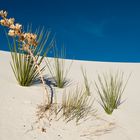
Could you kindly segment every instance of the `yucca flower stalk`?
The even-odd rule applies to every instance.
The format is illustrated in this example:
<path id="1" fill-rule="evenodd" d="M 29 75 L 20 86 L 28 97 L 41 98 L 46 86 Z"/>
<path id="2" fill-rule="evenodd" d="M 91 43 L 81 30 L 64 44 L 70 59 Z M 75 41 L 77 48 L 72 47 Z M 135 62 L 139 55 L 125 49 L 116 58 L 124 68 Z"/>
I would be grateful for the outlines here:
<path id="1" fill-rule="evenodd" d="M 1 12 L 0 10 L 0 16 L 2 19 L 0 20 L 0 24 L 3 26 L 7 27 L 9 29 L 8 34 L 9 36 L 14 37 L 21 43 L 21 45 L 19 49 L 20 49 L 26 52 L 33 60 L 33 62 L 37 69 L 39 73 L 40 78 L 42 82 L 42 84 L 45 90 L 45 95 L 46 93 L 45 97 L 46 97 L 44 102 L 48 102 L 49 104 L 49 97 L 47 88 L 45 84 L 44 78 L 42 74 L 41 69 L 38 64 L 36 58 L 33 53 L 34 47 L 35 49 L 38 44 L 37 39 L 37 35 L 29 32 L 27 33 L 25 33 L 22 29 L 22 25 L 18 23 L 15 23 L 15 19 L 13 18 L 9 18 L 8 20 L 7 16 L 8 14 L 7 12 L 2 10 Z"/>

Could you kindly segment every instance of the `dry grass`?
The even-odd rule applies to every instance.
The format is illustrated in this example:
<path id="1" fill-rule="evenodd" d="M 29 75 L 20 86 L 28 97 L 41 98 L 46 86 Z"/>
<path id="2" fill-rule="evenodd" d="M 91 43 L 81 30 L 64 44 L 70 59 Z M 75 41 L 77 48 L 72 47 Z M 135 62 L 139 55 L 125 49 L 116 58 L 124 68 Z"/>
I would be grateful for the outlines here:
<path id="1" fill-rule="evenodd" d="M 78 121 L 87 117 L 93 110 L 93 99 L 92 101 L 91 97 L 87 96 L 87 95 L 84 90 L 78 87 L 73 91 L 73 90 L 68 93 L 68 96 L 66 92 L 63 93 L 62 106 L 63 116 L 66 121 L 67 122 L 68 122 L 75 119 L 78 124 Z"/>

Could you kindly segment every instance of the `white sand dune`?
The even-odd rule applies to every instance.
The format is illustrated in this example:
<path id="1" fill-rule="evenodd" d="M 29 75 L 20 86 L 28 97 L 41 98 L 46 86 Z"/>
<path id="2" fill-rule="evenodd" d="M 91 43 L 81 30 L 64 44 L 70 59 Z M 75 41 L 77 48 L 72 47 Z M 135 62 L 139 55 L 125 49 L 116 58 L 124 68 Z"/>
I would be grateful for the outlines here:
<path id="1" fill-rule="evenodd" d="M 140 77 L 140 63 L 112 63 L 98 62 L 78 61 L 74 61 L 68 78 L 72 80 L 71 85 L 67 88 L 71 89 L 75 87 L 79 83 L 83 82 L 81 71 L 81 66 L 85 67 L 90 81 L 92 81 L 92 93 L 95 98 L 98 99 L 98 97 L 94 89 L 94 82 L 97 78 L 97 73 L 120 70 L 125 72 L 126 78 L 132 71 L 132 74 L 128 83 L 123 97 L 126 101 L 118 108 L 120 109 L 115 110 L 112 115 L 107 115 L 101 107 L 96 100 L 94 106 L 98 109 L 97 116 L 82 123 L 77 126 L 73 121 L 66 124 L 62 119 L 58 121 L 54 120 L 51 122 L 51 126 L 48 125 L 46 132 L 42 132 L 38 129 L 34 129 L 35 123 L 37 119 L 36 115 L 36 111 L 37 105 L 41 103 L 43 99 L 43 88 L 39 85 L 35 85 L 28 87 L 23 87 L 19 86 L 14 76 L 10 66 L 11 57 L 9 52 L 0 51 L 0 140 L 86 140 L 90 139 L 97 140 L 140 140 Z M 56 87 L 57 96 L 61 96 L 63 89 L 57 89 Z M 66 60 L 66 64 L 70 64 L 72 62 L 70 60 Z M 44 74 L 49 74 L 46 70 Z"/>

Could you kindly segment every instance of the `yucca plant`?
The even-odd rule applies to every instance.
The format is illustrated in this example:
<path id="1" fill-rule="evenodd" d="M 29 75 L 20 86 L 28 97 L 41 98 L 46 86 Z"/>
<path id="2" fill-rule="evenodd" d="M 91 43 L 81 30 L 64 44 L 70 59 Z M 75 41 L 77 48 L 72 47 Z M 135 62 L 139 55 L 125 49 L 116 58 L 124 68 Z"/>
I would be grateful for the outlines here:
<path id="1" fill-rule="evenodd" d="M 52 64 L 51 65 L 51 61 L 49 60 L 46 61 L 46 64 L 48 68 L 53 80 L 53 84 L 57 87 L 62 88 L 67 85 L 69 84 L 69 82 L 67 78 L 69 72 L 72 64 L 72 62 L 66 70 L 65 64 L 66 52 L 64 48 L 61 49 L 59 53 L 58 49 L 55 47 L 57 46 L 53 47 L 54 56 Z"/>
<path id="2" fill-rule="evenodd" d="M 93 102 L 85 92 L 86 91 L 78 87 L 73 91 L 70 91 L 67 95 L 65 91 L 63 94 L 62 103 L 62 107 L 63 117 L 65 118 L 66 122 L 68 122 L 75 119 L 77 124 L 82 118 L 86 118 L 93 110 L 92 108 Z"/>
<path id="3" fill-rule="evenodd" d="M 33 63 L 33 58 L 28 55 L 25 51 L 20 49 L 20 43 L 13 39 L 13 44 L 10 44 L 9 39 L 8 40 L 9 43 L 8 43 L 11 53 L 12 61 L 11 66 L 13 71 L 16 78 L 16 79 L 21 86 L 29 86 L 34 83 L 33 82 L 39 78 L 39 71 L 38 71 L 36 66 L 34 62 Z M 42 67 L 41 65 L 44 58 L 49 50 L 51 46 L 51 41 L 49 44 L 48 41 L 50 35 L 50 31 L 48 31 L 44 32 L 44 29 L 40 30 L 37 30 L 36 33 L 38 36 L 38 40 L 37 38 L 38 44 L 38 46 L 34 49 L 32 51 L 33 54 L 36 59 L 38 66 L 41 67 L 40 71 L 43 72 L 45 68 L 45 66 Z M 27 28 L 29 29 L 27 30 L 31 32 L 31 28 Z"/>
<path id="4" fill-rule="evenodd" d="M 85 92 L 89 97 L 91 94 L 90 87 L 90 83 L 89 83 L 86 70 L 83 69 L 83 67 L 81 67 L 82 74 L 84 79 Z"/>
<path id="5" fill-rule="evenodd" d="M 123 94 L 125 89 L 128 82 L 129 77 L 125 83 L 124 80 L 124 73 L 122 72 L 117 72 L 114 76 L 112 73 L 108 74 L 98 75 L 98 84 L 96 81 L 95 84 L 97 92 L 98 93 L 100 98 L 100 102 L 99 102 L 100 104 L 103 108 L 107 114 L 112 114 L 113 110 L 118 108 L 119 105 L 123 103 L 122 98 L 122 94 Z"/>
<path id="6" fill-rule="evenodd" d="M 23 51 L 23 55 L 25 52 L 30 60 L 30 58 L 33 60 L 30 64 L 29 62 L 30 67 L 32 65 L 34 65 L 34 68 L 38 71 L 39 75 L 39 78 L 44 89 L 45 89 L 44 104 L 48 103 L 50 104 L 49 98 L 48 89 L 45 83 L 44 77 L 42 73 L 42 68 L 40 68 L 41 64 L 40 65 L 41 61 L 39 61 L 38 63 L 38 58 L 40 55 L 48 39 L 49 33 L 48 35 L 48 31 L 45 37 L 45 34 L 43 38 L 43 36 L 42 29 L 39 35 L 36 31 L 36 33 L 32 33 L 32 29 L 30 28 L 29 27 L 30 31 L 25 32 L 25 30 L 23 30 L 23 28 L 22 24 L 16 23 L 14 18 L 8 18 L 8 14 L 7 11 L 0 10 L 0 25 L 7 28 L 8 30 L 8 36 L 15 38 L 18 43 L 19 44 L 20 44 L 18 49 L 20 49 Z M 13 66 L 14 73 L 19 83 L 22 84 L 20 83 L 21 78 L 19 78 L 19 74 L 15 73 L 18 72 L 22 75 L 23 73 L 22 69 L 20 66 L 25 66 L 22 62 L 23 61 L 12 61 L 16 64 Z M 41 58 L 41 60 L 46 56 L 46 55 L 47 49 Z M 12 52 L 11 46 L 9 42 L 9 47 Z M 20 65 L 17 63 L 20 62 L 23 64 Z M 19 57 L 20 60 L 23 57 Z M 25 84 L 28 85 L 32 83 L 30 83 Z M 19 70 L 19 67 L 20 67 L 21 70 Z M 16 59 L 18 58 L 16 57 L 15 57 Z M 26 81 L 25 79 L 24 81 Z M 27 60 L 28 62 L 28 59 Z"/>

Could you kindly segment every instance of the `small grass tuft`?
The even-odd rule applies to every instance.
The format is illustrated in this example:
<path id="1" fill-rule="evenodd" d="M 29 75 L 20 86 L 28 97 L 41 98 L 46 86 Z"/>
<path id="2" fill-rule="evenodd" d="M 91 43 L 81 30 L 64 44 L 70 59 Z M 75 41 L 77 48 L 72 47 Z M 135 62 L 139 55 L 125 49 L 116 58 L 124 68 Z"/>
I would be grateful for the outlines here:
<path id="1" fill-rule="evenodd" d="M 72 91 L 71 90 L 68 94 L 68 96 L 66 92 L 63 93 L 62 103 L 62 107 L 63 117 L 65 118 L 66 122 L 68 122 L 72 120 L 76 119 L 76 123 L 78 123 L 82 118 L 86 118 L 89 114 L 90 113 L 93 111 L 92 108 L 93 102 L 85 92 L 85 91 L 78 87 L 77 86 L 76 90 Z"/>
<path id="2" fill-rule="evenodd" d="M 98 75 L 98 85 L 96 81 L 95 83 L 96 88 L 98 95 L 99 93 L 100 99 L 100 103 L 103 108 L 107 114 L 112 114 L 113 110 L 118 108 L 119 105 L 123 103 L 122 98 L 122 94 L 123 94 L 129 79 L 129 77 L 125 83 L 124 80 L 124 73 L 122 72 L 117 72 L 114 76 L 112 73 L 108 74 L 103 74 L 102 76 Z"/>
<path id="3" fill-rule="evenodd" d="M 54 62 L 52 65 L 51 63 L 48 59 L 46 62 L 46 64 L 52 77 L 53 81 L 53 82 L 56 87 L 63 88 L 67 85 L 69 84 L 69 82 L 67 78 L 67 76 L 70 70 L 72 63 L 69 65 L 68 69 L 65 68 L 65 64 L 66 52 L 64 48 L 61 49 L 60 54 L 58 51 L 56 47 L 53 48 L 54 56 Z"/>

